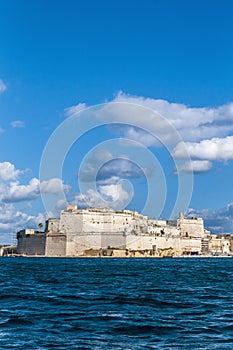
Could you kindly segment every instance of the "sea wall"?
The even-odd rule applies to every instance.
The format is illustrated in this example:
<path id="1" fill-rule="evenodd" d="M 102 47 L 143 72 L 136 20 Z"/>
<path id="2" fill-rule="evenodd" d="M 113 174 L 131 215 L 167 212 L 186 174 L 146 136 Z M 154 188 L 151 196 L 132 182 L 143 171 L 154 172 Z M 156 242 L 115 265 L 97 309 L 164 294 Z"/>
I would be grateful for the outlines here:
<path id="1" fill-rule="evenodd" d="M 41 233 L 42 234 L 37 234 L 25 235 L 18 238 L 17 251 L 18 254 L 27 255 L 45 255 L 46 239 L 45 234 Z"/>

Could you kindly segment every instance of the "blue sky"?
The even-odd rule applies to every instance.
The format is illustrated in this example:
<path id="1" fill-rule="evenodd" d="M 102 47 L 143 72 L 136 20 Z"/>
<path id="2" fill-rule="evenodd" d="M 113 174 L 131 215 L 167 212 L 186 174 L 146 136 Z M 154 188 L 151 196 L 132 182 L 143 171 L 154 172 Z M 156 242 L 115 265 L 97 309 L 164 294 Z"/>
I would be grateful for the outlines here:
<path id="1" fill-rule="evenodd" d="M 233 71 L 232 67 L 233 55 L 232 1 L 187 1 L 177 0 L 97 2 L 93 1 L 10 1 L 0 1 L 0 49 L 0 243 L 12 241 L 13 233 L 24 227 L 34 227 L 45 218 L 47 209 L 42 205 L 41 196 L 49 196 L 56 205 L 56 214 L 64 205 L 64 192 L 67 201 L 84 205 L 108 204 L 120 208 L 125 207 L 143 212 L 150 182 L 155 203 L 155 216 L 170 217 L 178 192 L 178 182 L 194 179 L 194 185 L 190 202 L 184 201 L 182 209 L 193 215 L 203 215 L 207 226 L 216 232 L 233 232 L 233 189 L 232 184 L 233 162 Z M 70 117 L 78 119 L 85 125 L 85 112 L 78 113 L 79 109 L 110 102 L 111 111 L 104 106 L 99 107 L 91 122 L 97 120 L 108 124 L 89 131 L 69 147 L 62 171 L 62 177 L 40 178 L 39 169 L 43 151 L 53 132 Z M 160 113 L 180 134 L 191 157 L 191 164 L 185 161 L 181 145 L 166 140 L 171 136 L 167 129 L 160 129 L 157 124 L 156 111 Z M 148 132 L 160 135 L 165 145 L 169 144 L 170 150 L 158 144 Z M 145 111 L 130 111 L 126 108 L 130 104 L 143 106 Z M 100 167 L 94 186 L 87 176 L 94 176 L 96 166 Z M 159 212 L 163 199 L 164 182 L 167 191 L 163 211 Z M 122 110 L 117 112 L 111 102 L 120 102 Z M 54 151 L 56 156 L 64 145 L 63 139 Z M 148 108 L 155 111 L 154 119 L 150 119 Z M 182 163 L 178 173 L 175 168 L 177 161 Z M 126 125 L 122 126 L 120 115 L 124 117 Z M 147 213 L 153 215 L 153 207 Z"/>

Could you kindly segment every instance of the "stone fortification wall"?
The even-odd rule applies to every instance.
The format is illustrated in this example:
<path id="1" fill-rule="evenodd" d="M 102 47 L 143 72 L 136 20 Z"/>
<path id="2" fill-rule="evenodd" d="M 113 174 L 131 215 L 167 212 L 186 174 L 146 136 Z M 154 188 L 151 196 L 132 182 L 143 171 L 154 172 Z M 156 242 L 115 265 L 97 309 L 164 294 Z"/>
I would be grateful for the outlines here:
<path id="1" fill-rule="evenodd" d="M 148 225 L 154 227 L 152 226 L 160 227 L 167 226 L 167 221 L 165 220 L 158 219 L 160 220 L 153 219 L 149 219 L 148 221 Z"/>
<path id="2" fill-rule="evenodd" d="M 181 235 L 183 236 L 196 237 L 200 237 L 204 238 L 205 233 L 204 228 L 203 218 L 196 218 L 190 219 L 184 218 L 180 218 L 178 219 L 177 220 L 177 228 L 180 229 Z"/>
<path id="3" fill-rule="evenodd" d="M 231 235 L 230 240 L 230 251 L 233 252 L 233 235 Z"/>
<path id="4" fill-rule="evenodd" d="M 201 253 L 202 249 L 202 242 L 201 238 L 199 239 L 189 239 L 181 238 L 180 241 L 180 247 L 182 252 L 197 252 Z"/>
<path id="5" fill-rule="evenodd" d="M 179 237 L 175 237 L 153 236 L 143 235 L 139 236 L 129 235 L 126 240 L 126 248 L 130 250 L 152 250 L 157 251 L 171 248 L 175 250 L 181 254 L 185 251 L 190 252 L 196 252 L 201 253 L 201 239 L 193 239 L 191 238 L 187 239 Z"/>
<path id="6" fill-rule="evenodd" d="M 59 229 L 60 219 L 56 218 L 51 218 L 47 220 L 46 219 L 45 232 L 51 232 L 51 233 L 55 232 L 59 232 Z"/>
<path id="7" fill-rule="evenodd" d="M 78 232 L 82 232 L 83 230 L 83 215 L 81 212 L 63 211 L 61 213 L 59 225 L 59 232 L 66 234 Z"/>
<path id="8" fill-rule="evenodd" d="M 144 251 L 150 250 L 157 251 L 164 249 L 173 249 L 181 254 L 185 251 L 190 252 L 201 252 L 201 240 L 205 234 L 203 220 L 199 218 L 189 219 L 185 218 L 181 215 L 174 226 L 175 221 L 153 220 L 136 212 L 125 210 L 115 212 L 111 209 L 107 208 L 90 208 L 81 210 L 74 206 L 69 206 L 67 209 L 62 211 L 59 219 L 51 219 L 47 220 L 44 234 L 38 233 L 34 234 L 29 230 L 24 230 L 19 232 L 18 241 L 18 254 L 56 256 L 81 256 L 85 254 L 84 252 L 91 249 L 97 251 L 101 249 L 113 248 L 121 250 Z"/>
<path id="9" fill-rule="evenodd" d="M 105 249 L 109 247 L 112 247 L 120 249 L 126 249 L 126 237 L 125 233 L 121 231 L 121 232 L 112 233 L 109 235 L 108 233 L 102 234 L 101 235 L 101 248 L 103 248 Z"/>
<path id="10" fill-rule="evenodd" d="M 148 224 L 147 230 L 148 234 L 153 235 L 158 235 L 175 236 L 180 236 L 180 231 L 177 227 L 169 226 L 156 226 L 150 223 Z"/>
<path id="11" fill-rule="evenodd" d="M 67 234 L 67 243 L 66 252 L 67 256 L 74 256 L 83 255 L 84 250 L 94 249 L 92 250 L 105 249 L 109 247 L 124 249 L 126 248 L 126 238 L 123 232 L 107 233 L 98 232 L 94 233 L 87 233 L 83 232 L 78 234 Z"/>
<path id="12" fill-rule="evenodd" d="M 47 235 L 46 240 L 46 244 L 45 255 L 48 256 L 66 256 L 66 245 L 67 239 L 66 235 L 59 234 L 55 234 L 53 235 Z"/>
<path id="13" fill-rule="evenodd" d="M 92 208 L 83 210 L 73 209 L 65 210 L 61 212 L 59 227 L 59 232 L 68 234 L 81 233 L 81 232 L 92 233 L 100 232 L 107 233 L 112 233 L 132 230 L 140 232 L 147 232 L 148 218 L 135 212 L 128 211 L 124 210 L 125 211 L 114 212 L 113 210 L 105 208 Z M 51 227 L 50 223 L 48 227 Z"/>
<path id="14" fill-rule="evenodd" d="M 18 237 L 17 252 L 18 254 L 29 255 L 45 255 L 46 238 L 44 233 L 38 234 L 26 235 Z"/>

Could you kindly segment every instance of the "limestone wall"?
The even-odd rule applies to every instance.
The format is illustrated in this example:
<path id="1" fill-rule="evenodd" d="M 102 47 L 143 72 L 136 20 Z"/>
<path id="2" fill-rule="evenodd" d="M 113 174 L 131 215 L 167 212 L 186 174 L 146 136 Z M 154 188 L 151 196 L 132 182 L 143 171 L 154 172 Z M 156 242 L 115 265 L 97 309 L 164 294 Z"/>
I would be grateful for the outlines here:
<path id="1" fill-rule="evenodd" d="M 74 206 L 70 206 L 65 210 L 61 211 L 60 219 L 48 219 L 46 225 L 45 234 L 23 230 L 18 233 L 18 250 L 20 254 L 56 256 L 78 256 L 83 255 L 85 251 L 92 249 L 94 250 L 105 249 L 109 247 L 122 250 L 126 249 L 136 251 L 142 251 L 151 250 L 155 252 L 165 249 L 173 249 L 181 254 L 185 251 L 194 252 L 201 252 L 201 239 L 205 236 L 203 221 L 201 218 L 186 219 L 181 214 L 178 221 L 152 220 L 147 217 L 132 211 L 126 210 L 116 212 L 108 208 L 97 208 L 79 209 Z M 229 242 L 228 247 L 225 243 L 225 252 L 233 244 Z"/>
<path id="2" fill-rule="evenodd" d="M 231 234 L 230 243 L 230 252 L 233 253 L 233 237 Z"/>
<path id="3" fill-rule="evenodd" d="M 45 255 L 48 256 L 66 256 L 66 235 L 59 234 L 55 234 L 53 235 L 47 235 L 46 240 L 46 246 Z"/>
<path id="4" fill-rule="evenodd" d="M 167 249 L 171 248 L 182 254 L 183 251 L 196 252 L 201 253 L 201 239 L 188 239 L 177 237 L 160 237 L 144 235 L 138 236 L 132 235 L 128 235 L 126 241 L 126 248 L 132 250 L 151 250 L 158 251 L 163 249 Z"/>
<path id="5" fill-rule="evenodd" d="M 135 250 L 152 250 L 167 249 L 172 247 L 175 249 L 180 250 L 180 238 L 166 237 L 153 236 L 145 235 L 136 236 L 134 235 L 129 235 L 128 237 L 127 235 L 126 245 L 128 249 Z"/>
<path id="6" fill-rule="evenodd" d="M 202 246 L 202 242 L 201 239 L 186 239 L 182 238 L 181 240 L 180 238 L 180 247 L 183 252 L 185 251 L 190 252 L 197 252 L 201 253 Z"/>
<path id="7" fill-rule="evenodd" d="M 222 240 L 221 238 L 217 238 L 217 237 L 213 235 L 209 243 L 209 250 L 213 252 L 221 252 L 222 250 Z"/>
<path id="8" fill-rule="evenodd" d="M 121 249 L 125 249 L 126 247 L 126 237 L 124 233 L 122 232 L 115 232 L 117 233 L 113 233 L 109 234 L 110 233 L 101 234 L 101 248 L 103 248 L 105 249 L 109 247 Z"/>
<path id="9" fill-rule="evenodd" d="M 83 230 L 83 214 L 74 212 L 62 211 L 61 213 L 59 227 L 59 231 L 62 233 L 71 233 L 82 232 Z"/>
<path id="10" fill-rule="evenodd" d="M 114 212 L 113 210 L 105 208 L 98 208 L 94 209 L 88 208 L 90 209 L 78 210 L 79 209 L 73 210 L 66 210 L 61 212 L 59 230 L 62 233 L 74 234 L 76 233 L 87 232 L 94 233 L 98 232 L 111 233 L 134 230 L 140 232 L 147 232 L 147 227 L 148 225 L 146 217 L 135 212 L 127 211 Z"/>
<path id="11" fill-rule="evenodd" d="M 103 249 L 107 249 L 108 247 L 124 249 L 126 248 L 126 238 L 123 232 L 108 233 L 104 234 L 101 232 L 92 233 L 88 233 L 82 232 L 84 233 L 72 234 L 67 234 L 67 243 L 66 252 L 67 256 L 73 256 L 82 255 L 85 250 L 93 249 L 94 250 Z"/>
<path id="12" fill-rule="evenodd" d="M 177 227 L 180 229 L 181 235 L 186 236 L 186 235 L 192 237 L 199 237 L 203 238 L 204 236 L 204 226 L 203 219 L 201 218 L 188 219 L 186 218 L 179 218 L 177 221 Z"/>
<path id="13" fill-rule="evenodd" d="M 18 254 L 29 255 L 45 255 L 45 246 L 46 241 L 45 234 L 33 234 L 31 235 L 27 235 L 21 236 L 18 238 L 17 251 Z"/>
<path id="14" fill-rule="evenodd" d="M 67 256 L 78 256 L 83 255 L 84 250 L 93 249 L 97 249 L 97 250 L 101 248 L 101 237 L 100 233 L 93 234 L 91 233 L 80 233 L 78 234 L 68 234 L 67 237 L 67 247 L 66 252 Z"/>
<path id="15" fill-rule="evenodd" d="M 136 235 L 130 234 L 132 235 L 127 235 L 126 240 L 126 248 L 132 250 L 147 250 L 153 249 L 153 247 L 156 243 L 156 237 L 152 236 L 144 235 Z"/>
<path id="16" fill-rule="evenodd" d="M 45 231 L 47 232 L 59 232 L 59 227 L 60 219 L 56 218 L 51 218 L 47 220 L 46 221 Z"/>

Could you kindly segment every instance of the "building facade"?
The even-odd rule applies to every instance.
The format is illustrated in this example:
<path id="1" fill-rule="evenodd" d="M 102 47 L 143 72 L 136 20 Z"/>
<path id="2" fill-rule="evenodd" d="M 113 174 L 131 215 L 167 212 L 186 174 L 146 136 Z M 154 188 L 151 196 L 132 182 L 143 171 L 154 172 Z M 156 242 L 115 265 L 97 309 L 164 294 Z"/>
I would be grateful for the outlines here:
<path id="1" fill-rule="evenodd" d="M 177 220 L 168 221 L 164 220 L 154 220 L 142 215 L 135 211 L 125 210 L 119 211 L 115 211 L 109 208 L 96 208 L 78 209 L 77 206 L 68 206 L 66 210 L 61 211 L 60 218 L 51 218 L 46 221 L 45 231 L 41 232 L 30 230 L 22 230 L 18 232 L 17 237 L 18 242 L 17 247 L 18 254 L 26 255 L 51 256 L 103 256 L 108 255 L 117 256 L 135 256 L 142 254 L 153 256 L 173 255 L 177 256 L 184 255 L 198 255 L 202 253 L 203 249 L 207 245 L 203 244 L 210 239 L 210 233 L 204 229 L 204 224 L 202 218 L 184 218 L 182 213 Z"/>

